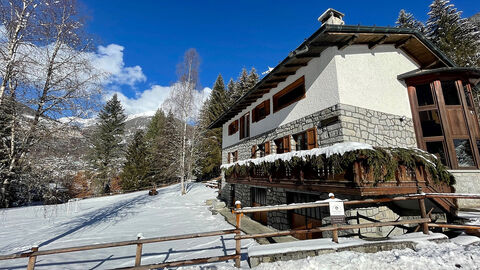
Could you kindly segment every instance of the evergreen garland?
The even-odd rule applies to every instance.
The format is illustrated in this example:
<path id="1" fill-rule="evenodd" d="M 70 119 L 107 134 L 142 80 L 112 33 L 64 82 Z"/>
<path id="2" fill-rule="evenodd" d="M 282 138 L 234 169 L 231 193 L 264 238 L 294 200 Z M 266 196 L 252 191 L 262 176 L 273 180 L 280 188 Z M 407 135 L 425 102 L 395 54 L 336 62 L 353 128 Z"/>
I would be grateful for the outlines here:
<path id="1" fill-rule="evenodd" d="M 327 167 L 335 174 L 340 174 L 351 168 L 354 162 L 359 161 L 367 169 L 367 173 L 373 173 L 375 184 L 382 182 L 391 181 L 395 180 L 396 171 L 400 166 L 404 166 L 408 169 L 413 170 L 418 166 L 424 166 L 426 170 L 430 173 L 432 178 L 435 183 L 445 183 L 452 186 L 455 182 L 454 177 L 449 173 L 445 165 L 433 155 L 418 149 L 373 147 L 373 149 L 361 149 L 344 153 L 343 155 L 337 154 L 333 154 L 327 158 L 323 155 L 318 156 L 312 155 L 308 155 L 303 158 L 296 156 L 289 160 L 284 160 L 278 159 L 273 162 L 262 162 L 258 164 L 251 162 L 241 165 L 237 164 L 223 169 L 227 177 L 231 177 L 234 172 L 237 176 L 245 177 L 249 175 L 255 170 L 263 171 L 266 176 L 270 176 L 282 169 L 288 169 L 293 170 L 310 167 L 316 170 L 321 170 Z"/>

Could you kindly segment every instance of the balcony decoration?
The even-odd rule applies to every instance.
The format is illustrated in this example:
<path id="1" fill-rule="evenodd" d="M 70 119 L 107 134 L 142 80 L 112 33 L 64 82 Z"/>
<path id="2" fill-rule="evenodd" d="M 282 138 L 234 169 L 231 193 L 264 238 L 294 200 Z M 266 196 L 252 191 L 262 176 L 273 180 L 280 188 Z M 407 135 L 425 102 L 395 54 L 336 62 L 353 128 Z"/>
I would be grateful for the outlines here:
<path id="1" fill-rule="evenodd" d="M 236 177 L 247 177 L 250 175 L 261 175 L 267 178 L 273 176 L 281 170 L 285 170 L 293 172 L 310 170 L 319 171 L 324 170 L 328 167 L 328 174 L 333 175 L 345 173 L 353 167 L 355 163 L 359 163 L 364 169 L 366 173 L 372 173 L 376 183 L 391 181 L 395 180 L 396 174 L 400 167 L 404 167 L 408 170 L 414 171 L 417 166 L 423 166 L 428 172 L 435 183 L 442 183 L 452 186 L 455 182 L 454 178 L 448 171 L 446 166 L 441 163 L 440 159 L 433 155 L 417 148 L 397 148 L 373 147 L 367 144 L 351 142 L 345 142 L 326 147 L 300 151 L 296 151 L 280 154 L 273 154 L 260 158 L 244 160 L 233 163 L 221 165 L 221 167 L 227 178 Z"/>

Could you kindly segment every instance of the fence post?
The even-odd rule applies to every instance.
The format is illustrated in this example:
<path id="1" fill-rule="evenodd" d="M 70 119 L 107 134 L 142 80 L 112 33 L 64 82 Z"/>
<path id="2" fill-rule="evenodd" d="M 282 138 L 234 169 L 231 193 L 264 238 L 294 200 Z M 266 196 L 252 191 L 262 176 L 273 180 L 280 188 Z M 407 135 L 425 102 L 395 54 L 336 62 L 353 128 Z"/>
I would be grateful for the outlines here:
<path id="1" fill-rule="evenodd" d="M 240 268 L 241 256 L 241 239 L 237 238 L 236 241 L 236 253 L 235 253 L 237 257 L 235 259 L 235 267 Z M 236 213 L 236 236 L 240 238 L 241 232 L 240 228 L 241 224 L 241 213 Z M 241 203 L 240 201 L 236 201 L 235 203 L 236 209 L 240 209 L 241 207 Z"/>
<path id="2" fill-rule="evenodd" d="M 140 266 L 141 262 L 142 249 L 143 245 L 142 243 L 137 243 L 136 255 L 135 260 L 135 267 Z M 143 236 L 140 232 L 137 236 L 137 240 L 139 240 L 144 237 Z"/>
<path id="3" fill-rule="evenodd" d="M 38 256 L 34 255 L 31 255 L 30 254 L 28 263 L 27 268 L 27 270 L 34 270 L 36 261 L 36 257 Z M 37 252 L 39 248 L 37 247 L 39 246 L 34 246 L 31 248 L 32 252 Z"/>
<path id="4" fill-rule="evenodd" d="M 335 228 L 332 232 L 332 241 L 336 243 L 338 243 L 338 230 L 336 229 L 337 225 L 338 224 L 333 224 L 334 229 Z"/>
<path id="5" fill-rule="evenodd" d="M 423 192 L 422 191 L 421 187 L 418 188 L 418 192 L 420 195 L 424 195 L 420 198 L 422 199 L 418 199 L 421 216 L 423 218 L 427 218 L 427 216 L 425 204 L 425 197 Z M 428 223 L 424 222 L 426 223 L 422 223 L 422 229 L 424 234 L 429 234 L 429 232 Z"/>

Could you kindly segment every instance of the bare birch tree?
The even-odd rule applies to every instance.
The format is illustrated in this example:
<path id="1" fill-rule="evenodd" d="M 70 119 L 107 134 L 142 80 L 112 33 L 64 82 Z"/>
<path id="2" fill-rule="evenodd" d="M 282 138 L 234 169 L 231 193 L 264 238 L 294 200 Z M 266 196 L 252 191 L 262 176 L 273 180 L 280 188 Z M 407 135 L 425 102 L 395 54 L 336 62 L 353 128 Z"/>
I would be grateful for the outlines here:
<path id="1" fill-rule="evenodd" d="M 28 29 L 33 40 L 25 46 L 17 47 L 17 53 L 28 56 L 28 65 L 9 79 L 6 84 L 9 88 L 9 95 L 18 103 L 24 104 L 34 110 L 33 116 L 20 125 L 18 115 L 14 112 L 10 127 L 10 138 L 11 142 L 8 146 L 8 163 L 6 176 L 12 175 L 15 169 L 21 166 L 30 150 L 42 139 L 42 134 L 51 133 L 54 126 L 48 119 L 64 116 L 74 116 L 84 112 L 92 105 L 93 96 L 98 94 L 100 80 L 103 75 L 94 68 L 91 60 L 92 41 L 83 32 L 83 23 L 77 12 L 76 1 L 72 0 L 57 1 L 53 0 L 35 1 L 35 16 L 36 26 Z M 9 177 L 5 177 L 3 190 L 5 190 L 5 180 L 8 185 Z M 8 197 L 4 193 L 3 198 Z"/>
<path id="2" fill-rule="evenodd" d="M 197 102 L 198 71 L 200 62 L 198 52 L 194 49 L 190 49 L 185 52 L 183 61 L 177 67 L 177 74 L 179 79 L 172 87 L 169 98 L 165 102 L 166 106 L 172 111 L 179 120 L 180 126 L 177 131 L 181 140 L 181 151 L 179 176 L 181 183 L 181 193 L 186 195 L 185 180 L 191 177 L 192 149 L 192 145 L 194 141 L 196 132 L 193 130 L 189 131 L 188 125 L 196 122 Z"/>

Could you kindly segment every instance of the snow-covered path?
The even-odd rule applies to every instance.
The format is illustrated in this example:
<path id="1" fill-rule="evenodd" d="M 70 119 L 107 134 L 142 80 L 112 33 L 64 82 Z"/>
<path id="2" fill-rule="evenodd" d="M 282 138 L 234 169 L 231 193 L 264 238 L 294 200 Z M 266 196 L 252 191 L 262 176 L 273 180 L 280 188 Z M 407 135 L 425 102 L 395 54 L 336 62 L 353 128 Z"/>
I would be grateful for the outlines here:
<path id="1" fill-rule="evenodd" d="M 54 206 L 37 206 L 9 209 L 0 211 L 0 254 L 7 254 L 29 250 L 32 245 L 38 245 L 40 250 L 56 248 L 136 239 L 137 233 L 142 233 L 145 238 L 229 229 L 234 228 L 220 215 L 213 216 L 204 203 L 206 199 L 214 198 L 217 193 L 201 184 L 191 183 L 187 196 L 181 196 L 177 185 L 159 189 L 158 196 L 148 196 L 146 191 L 127 194 L 82 200 Z M 142 264 L 158 263 L 166 261 L 206 257 L 230 254 L 234 253 L 235 245 L 233 235 L 219 236 L 143 245 Z M 41 256 L 37 258 L 36 269 L 98 269 L 133 266 L 136 246 L 123 247 Z M 23 259 L 0 261 L 0 269 L 25 269 L 27 260 Z M 241 241 L 245 249 L 255 243 L 251 241 Z"/>

